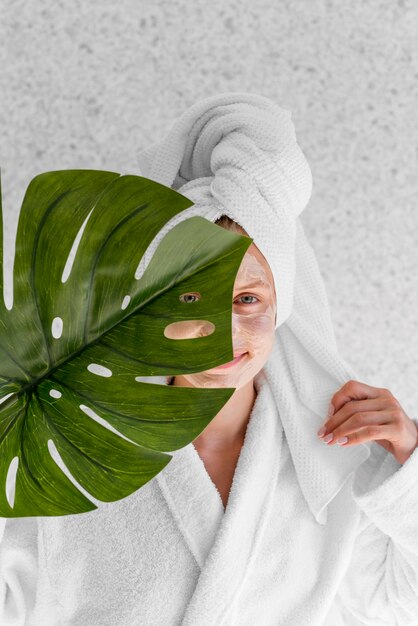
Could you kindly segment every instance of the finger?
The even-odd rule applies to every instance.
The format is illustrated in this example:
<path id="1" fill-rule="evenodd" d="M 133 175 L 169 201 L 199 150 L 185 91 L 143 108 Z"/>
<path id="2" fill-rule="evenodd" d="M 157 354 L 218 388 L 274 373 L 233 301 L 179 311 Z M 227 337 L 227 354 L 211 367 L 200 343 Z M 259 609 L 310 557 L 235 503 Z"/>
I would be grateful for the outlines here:
<path id="1" fill-rule="evenodd" d="M 380 411 L 360 414 L 356 414 L 349 419 L 340 426 L 328 434 L 333 436 L 332 440 L 328 441 L 328 445 L 333 445 L 343 438 L 348 436 L 348 443 L 359 443 L 364 441 L 368 441 L 384 439 L 389 439 L 395 435 L 395 428 L 393 422 L 390 417 Z"/>
<path id="2" fill-rule="evenodd" d="M 378 397 L 380 398 L 365 400 L 350 400 L 345 404 L 332 416 L 325 421 L 323 425 L 325 431 L 322 436 L 326 436 L 327 433 L 333 431 L 357 413 L 367 413 L 373 411 L 383 411 L 389 408 L 390 404 L 387 398 Z"/>
<path id="3" fill-rule="evenodd" d="M 379 430 L 378 435 L 373 427 L 369 426 L 344 436 L 347 437 L 347 442 L 339 444 L 336 443 L 338 439 L 342 439 L 344 435 L 333 439 L 329 445 L 337 444 L 340 447 L 354 446 L 363 443 L 375 441 L 378 442 L 380 441 L 385 443 L 385 448 L 389 450 L 390 443 L 385 436 L 385 431 L 387 432 L 391 429 L 387 426 L 378 425 Z"/>
<path id="4" fill-rule="evenodd" d="M 356 400 L 375 399 L 381 396 L 386 396 L 390 393 L 387 389 L 375 387 L 366 384 L 359 381 L 349 380 L 332 396 L 331 401 L 335 409 L 335 413 L 346 403 L 352 400 Z"/>

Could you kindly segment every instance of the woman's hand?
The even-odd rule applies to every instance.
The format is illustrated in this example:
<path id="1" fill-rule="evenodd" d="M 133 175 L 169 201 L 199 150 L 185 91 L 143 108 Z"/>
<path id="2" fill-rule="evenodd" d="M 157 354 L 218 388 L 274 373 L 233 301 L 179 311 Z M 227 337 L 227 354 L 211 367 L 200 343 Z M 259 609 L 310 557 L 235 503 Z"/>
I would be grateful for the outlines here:
<path id="1" fill-rule="evenodd" d="M 338 443 L 344 446 L 355 445 L 368 441 L 374 441 L 391 453 L 400 464 L 404 464 L 418 446 L 418 426 L 406 414 L 399 403 L 388 389 L 373 387 L 358 381 L 350 380 L 339 389 L 332 397 L 331 402 L 335 409 L 333 414 L 323 424 L 324 432 L 318 431 L 318 434 L 327 445 L 332 445 L 342 438 L 347 438 L 347 442 Z M 333 434 L 332 440 L 327 440 L 327 434 Z"/>

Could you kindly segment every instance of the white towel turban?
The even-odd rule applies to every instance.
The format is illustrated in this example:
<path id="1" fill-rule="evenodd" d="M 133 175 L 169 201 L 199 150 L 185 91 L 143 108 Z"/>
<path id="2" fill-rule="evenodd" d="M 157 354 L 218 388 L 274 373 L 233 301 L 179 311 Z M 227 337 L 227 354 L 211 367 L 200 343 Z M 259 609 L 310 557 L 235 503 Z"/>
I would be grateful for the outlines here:
<path id="1" fill-rule="evenodd" d="M 276 328 L 288 318 L 292 309 L 294 292 L 296 220 L 309 201 L 312 188 L 311 170 L 297 142 L 290 112 L 279 107 L 266 98 L 249 94 L 227 94 L 209 98 L 196 104 L 182 115 L 157 151 L 145 152 L 140 157 L 155 155 L 148 177 L 175 189 L 193 201 L 200 215 L 213 220 L 213 210 L 219 209 L 219 215 L 226 214 L 240 224 L 250 235 L 269 263 L 274 278 L 277 300 Z"/>
<path id="2" fill-rule="evenodd" d="M 269 263 L 274 279 L 277 299 L 276 342 L 263 369 L 273 391 L 302 490 L 318 522 L 326 523 L 325 507 L 338 492 L 351 472 L 370 455 L 369 444 L 362 444 L 342 449 L 337 446 L 327 447 L 316 437 L 316 432 L 326 417 L 329 400 L 339 387 L 350 379 L 358 379 L 355 373 L 338 353 L 326 292 L 314 252 L 307 240 L 299 217 L 309 201 L 312 190 L 311 170 L 297 142 L 290 112 L 282 108 L 266 97 L 249 93 L 224 93 L 198 101 L 177 119 L 163 140 L 138 153 L 140 174 L 176 190 L 194 202 L 193 206 L 173 218 L 150 244 L 142 262 L 145 268 L 164 235 L 176 224 L 194 215 L 199 215 L 213 222 L 224 213 L 243 227 Z"/>

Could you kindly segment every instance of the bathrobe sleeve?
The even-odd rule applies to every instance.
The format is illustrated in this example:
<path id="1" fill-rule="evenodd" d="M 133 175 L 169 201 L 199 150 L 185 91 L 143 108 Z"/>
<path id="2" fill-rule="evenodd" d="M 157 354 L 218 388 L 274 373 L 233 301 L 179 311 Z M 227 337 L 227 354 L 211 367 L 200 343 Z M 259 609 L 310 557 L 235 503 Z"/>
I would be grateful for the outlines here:
<path id="1" fill-rule="evenodd" d="M 376 626 L 418 626 L 418 447 L 402 466 L 392 455 L 373 441 L 370 456 L 353 474 L 352 495 L 363 513 L 349 566 L 338 592 L 339 598 L 347 612 L 355 618 L 349 625 L 366 624 Z"/>
<path id="2" fill-rule="evenodd" d="M 5 626 L 23 626 L 29 623 L 29 617 L 35 604 L 38 566 L 37 531 L 37 518 L 29 517 L 27 518 L 0 518 L 0 625 Z"/>

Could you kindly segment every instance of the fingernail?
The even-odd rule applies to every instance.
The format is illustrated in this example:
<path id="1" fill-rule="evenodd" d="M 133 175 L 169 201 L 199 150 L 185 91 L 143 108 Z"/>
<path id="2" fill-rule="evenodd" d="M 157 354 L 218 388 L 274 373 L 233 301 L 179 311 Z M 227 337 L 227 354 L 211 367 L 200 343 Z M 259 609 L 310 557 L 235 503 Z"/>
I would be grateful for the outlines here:
<path id="1" fill-rule="evenodd" d="M 329 443 L 333 438 L 333 433 L 331 433 L 327 435 L 322 441 L 325 443 Z"/>
<path id="2" fill-rule="evenodd" d="M 321 427 L 317 433 L 318 436 L 321 437 L 323 436 L 326 431 L 326 428 L 325 427 Z"/>
<path id="3" fill-rule="evenodd" d="M 345 437 L 339 438 L 336 442 L 337 444 L 342 445 L 348 442 L 348 438 L 347 436 L 343 436 Z"/>

